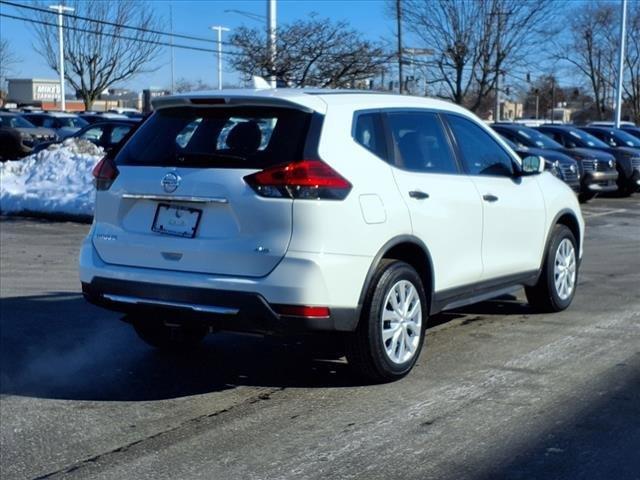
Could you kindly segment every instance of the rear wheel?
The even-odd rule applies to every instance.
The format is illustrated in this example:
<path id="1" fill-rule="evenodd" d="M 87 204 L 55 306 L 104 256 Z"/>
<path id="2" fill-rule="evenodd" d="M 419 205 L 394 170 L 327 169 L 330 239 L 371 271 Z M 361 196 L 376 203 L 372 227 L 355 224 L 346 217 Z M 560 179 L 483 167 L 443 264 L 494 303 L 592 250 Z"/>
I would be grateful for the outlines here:
<path id="1" fill-rule="evenodd" d="M 375 382 L 384 382 L 396 380 L 407 374 L 415 364 L 422 348 L 427 317 L 427 303 L 421 279 L 415 270 L 407 263 L 395 260 L 383 260 L 378 268 L 368 291 L 358 327 L 347 339 L 347 358 L 351 367 L 358 375 Z"/>
<path id="2" fill-rule="evenodd" d="M 166 351 L 184 351 L 195 347 L 200 344 L 207 333 L 207 327 L 200 325 L 183 325 L 177 326 L 169 325 L 157 320 L 150 320 L 143 318 L 134 318 L 130 320 L 136 332 L 141 339 L 151 346 Z"/>
<path id="3" fill-rule="evenodd" d="M 547 312 L 556 312 L 566 309 L 571 303 L 575 294 L 578 274 L 578 254 L 577 243 L 573 234 L 569 228 L 564 225 L 555 225 L 540 277 L 536 286 L 525 288 L 526 297 L 530 305 L 539 310 Z"/>

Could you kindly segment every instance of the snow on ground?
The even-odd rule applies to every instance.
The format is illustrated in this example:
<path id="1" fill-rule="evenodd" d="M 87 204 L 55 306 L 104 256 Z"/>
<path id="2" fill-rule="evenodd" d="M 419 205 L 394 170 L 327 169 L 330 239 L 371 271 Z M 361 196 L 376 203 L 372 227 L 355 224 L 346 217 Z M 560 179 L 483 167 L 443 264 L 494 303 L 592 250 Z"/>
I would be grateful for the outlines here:
<path id="1" fill-rule="evenodd" d="M 94 207 L 94 190 L 92 172 L 93 167 L 104 155 L 102 149 L 85 140 L 67 139 L 60 145 L 54 145 L 38 153 L 17 161 L 7 161 L 0 165 L 0 213 L 37 212 L 52 214 L 92 215 Z"/>

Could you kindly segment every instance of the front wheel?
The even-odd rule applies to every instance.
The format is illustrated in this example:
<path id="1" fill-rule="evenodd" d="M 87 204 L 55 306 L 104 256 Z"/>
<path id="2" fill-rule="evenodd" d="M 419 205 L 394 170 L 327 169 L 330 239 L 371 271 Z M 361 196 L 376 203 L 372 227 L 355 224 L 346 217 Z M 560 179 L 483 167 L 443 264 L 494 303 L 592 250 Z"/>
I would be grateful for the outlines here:
<path id="1" fill-rule="evenodd" d="M 422 348 L 427 317 L 427 304 L 422 282 L 414 268 L 404 262 L 395 260 L 383 260 L 376 271 L 367 295 L 357 330 L 347 338 L 347 358 L 350 365 L 357 374 L 372 382 L 386 382 L 398 379 L 406 375 L 414 366 Z"/>
<path id="2" fill-rule="evenodd" d="M 556 225 L 553 230 L 539 280 L 535 286 L 525 288 L 526 297 L 530 305 L 539 310 L 546 312 L 556 312 L 566 309 L 571 303 L 575 294 L 578 275 L 578 251 L 576 239 L 570 229 L 564 225 Z"/>

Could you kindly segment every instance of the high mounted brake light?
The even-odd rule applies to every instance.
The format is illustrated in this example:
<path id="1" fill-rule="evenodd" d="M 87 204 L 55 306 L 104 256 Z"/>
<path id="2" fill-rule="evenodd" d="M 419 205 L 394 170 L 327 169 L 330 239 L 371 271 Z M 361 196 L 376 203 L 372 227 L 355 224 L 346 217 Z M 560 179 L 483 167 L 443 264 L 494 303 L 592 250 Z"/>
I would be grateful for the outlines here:
<path id="1" fill-rule="evenodd" d="M 260 196 L 276 198 L 315 199 L 343 200 L 353 187 L 350 183 L 328 165 L 319 160 L 304 160 L 275 166 L 244 177 L 245 182 L 253 188 Z"/>
<path id="2" fill-rule="evenodd" d="M 94 179 L 95 186 L 98 191 L 104 191 L 108 190 L 117 177 L 119 172 L 113 161 L 109 156 L 104 156 L 94 168 L 92 172 Z"/>

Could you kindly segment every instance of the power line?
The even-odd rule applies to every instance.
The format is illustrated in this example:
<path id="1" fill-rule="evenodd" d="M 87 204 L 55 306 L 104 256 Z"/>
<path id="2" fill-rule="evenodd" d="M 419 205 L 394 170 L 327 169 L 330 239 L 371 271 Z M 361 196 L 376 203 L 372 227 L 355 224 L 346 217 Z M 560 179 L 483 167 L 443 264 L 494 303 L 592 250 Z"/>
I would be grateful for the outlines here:
<path id="1" fill-rule="evenodd" d="M 109 37 L 138 42 L 162 46 L 168 46 L 163 42 L 126 36 L 118 34 L 102 32 L 96 32 L 92 30 L 66 25 L 64 26 L 65 30 L 71 30 L 85 33 L 89 33 L 100 36 L 100 35 Z M 0 17 L 5 17 L 29 23 L 39 24 L 52 27 L 56 27 L 56 24 L 49 22 L 11 15 L 10 14 L 0 13 Z M 210 53 L 216 53 L 216 50 L 179 44 L 174 44 L 173 47 L 188 50 L 205 52 Z M 227 51 L 225 54 L 239 56 L 245 56 L 245 53 Z"/>
<path id="2" fill-rule="evenodd" d="M 217 43 L 215 40 L 203 37 L 174 33 L 170 33 L 157 30 L 116 23 L 104 20 L 100 20 L 74 14 L 63 12 L 63 16 L 70 18 L 121 28 L 156 34 L 159 35 L 211 43 Z M 0 0 L 0 4 L 6 4 L 18 8 L 51 14 L 55 14 L 57 13 L 43 8 L 20 4 L 4 0 Z M 224 42 L 222 43 L 231 46 L 236 46 L 229 42 Z"/>

